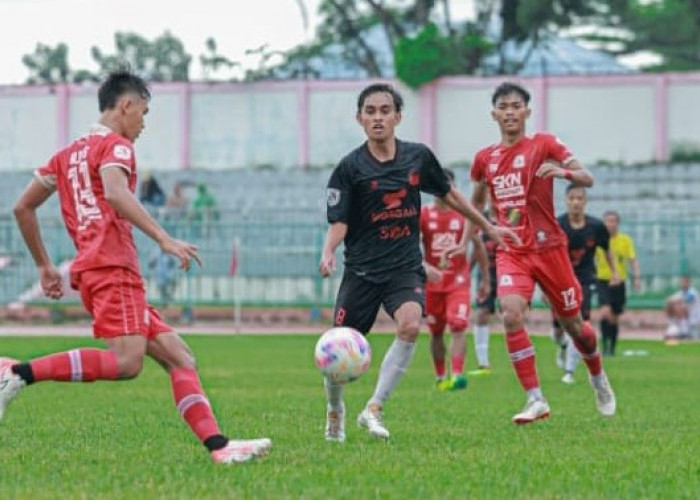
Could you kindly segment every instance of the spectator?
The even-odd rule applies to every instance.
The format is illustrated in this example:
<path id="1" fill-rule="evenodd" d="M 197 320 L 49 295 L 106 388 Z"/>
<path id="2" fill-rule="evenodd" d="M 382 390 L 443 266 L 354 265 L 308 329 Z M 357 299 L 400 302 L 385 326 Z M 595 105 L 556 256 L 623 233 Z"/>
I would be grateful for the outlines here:
<path id="1" fill-rule="evenodd" d="M 700 297 L 697 290 L 691 286 L 691 281 L 689 275 L 683 275 L 680 281 L 680 290 L 669 297 L 666 301 L 665 310 L 668 321 L 668 326 L 666 334 L 666 338 L 671 344 L 680 338 L 689 338 L 698 339 L 700 336 Z"/>
<path id="2" fill-rule="evenodd" d="M 139 190 L 139 199 L 143 205 L 150 209 L 151 208 L 158 208 L 165 204 L 165 195 L 157 180 L 155 178 L 150 172 L 146 172 L 140 185 Z"/>
<path id="3" fill-rule="evenodd" d="M 176 182 L 171 193 L 167 198 L 165 205 L 165 214 L 167 218 L 178 220 L 185 216 L 189 201 L 184 192 L 184 184 L 180 182 Z"/>
<path id="4" fill-rule="evenodd" d="M 198 224 L 195 225 L 196 235 L 200 236 L 199 227 L 203 228 L 202 235 L 208 236 L 210 224 L 219 219 L 219 213 L 216 199 L 204 183 L 197 184 L 197 194 L 192 204 L 192 220 Z"/>
<path id="5" fill-rule="evenodd" d="M 153 273 L 153 276 L 161 298 L 162 307 L 166 308 L 172 303 L 175 290 L 177 283 L 176 278 L 177 266 L 177 262 L 173 256 L 163 251 L 158 246 L 154 251 L 148 264 L 150 269 Z"/>

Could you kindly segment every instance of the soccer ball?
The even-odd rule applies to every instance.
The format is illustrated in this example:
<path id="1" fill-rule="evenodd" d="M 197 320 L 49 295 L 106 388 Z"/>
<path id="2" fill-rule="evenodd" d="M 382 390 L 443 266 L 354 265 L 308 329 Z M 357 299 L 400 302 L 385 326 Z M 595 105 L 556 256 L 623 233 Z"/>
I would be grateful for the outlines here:
<path id="1" fill-rule="evenodd" d="M 362 334 L 353 328 L 345 327 L 335 327 L 326 331 L 319 339 L 315 348 L 315 362 L 320 371 L 333 382 L 341 384 L 353 381 L 360 377 L 368 368 L 371 360 L 370 345 Z"/>

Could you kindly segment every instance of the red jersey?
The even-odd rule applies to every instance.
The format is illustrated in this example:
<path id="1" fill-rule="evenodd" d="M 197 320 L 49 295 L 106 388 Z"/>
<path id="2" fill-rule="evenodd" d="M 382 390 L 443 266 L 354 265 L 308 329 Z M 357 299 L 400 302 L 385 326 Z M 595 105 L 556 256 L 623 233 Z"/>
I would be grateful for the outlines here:
<path id="1" fill-rule="evenodd" d="M 536 252 L 567 244 L 566 237 L 556 220 L 553 199 L 553 178 L 542 179 L 535 176 L 536 171 L 543 162 L 551 160 L 561 163 L 565 167 L 574 158 L 570 150 L 553 135 L 541 133 L 531 137 L 525 136 L 511 146 L 499 144 L 489 146 L 477 152 L 471 170 L 471 180 L 485 183 L 489 188 L 492 202 L 495 208 L 499 225 L 511 227 L 522 240 L 523 245 L 519 247 L 510 246 L 509 251 L 525 253 Z"/>
<path id="2" fill-rule="evenodd" d="M 124 267 L 140 273 L 136 249 L 132 233 L 132 225 L 115 211 L 106 201 L 100 172 L 104 168 L 121 168 L 127 173 L 129 187 L 133 193 L 137 185 L 135 157 L 131 141 L 113 132 L 105 126 L 95 124 L 89 133 L 55 154 L 46 165 L 35 171 L 35 177 L 48 188 L 58 191 L 62 215 L 67 231 L 77 250 L 77 255 L 71 267 L 71 274 L 74 275 L 86 270 L 104 267 Z"/>
<path id="3" fill-rule="evenodd" d="M 459 287 L 469 288 L 470 274 L 468 262 L 465 253 L 441 262 L 441 256 L 444 251 L 463 241 L 465 228 L 465 220 L 463 216 L 454 210 L 439 210 L 433 205 L 422 206 L 420 220 L 424 257 L 427 262 L 442 271 L 443 275 L 442 281 L 438 283 L 426 282 L 426 290 L 430 292 L 446 292 Z"/>

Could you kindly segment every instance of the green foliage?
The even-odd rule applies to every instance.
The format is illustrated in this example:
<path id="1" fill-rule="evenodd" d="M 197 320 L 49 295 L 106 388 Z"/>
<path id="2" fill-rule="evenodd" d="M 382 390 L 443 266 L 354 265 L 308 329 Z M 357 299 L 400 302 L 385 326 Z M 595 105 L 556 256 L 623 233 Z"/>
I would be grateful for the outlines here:
<path id="1" fill-rule="evenodd" d="M 589 40 L 601 43 L 603 49 L 614 55 L 632 54 L 641 51 L 647 51 L 660 55 L 663 60 L 661 64 L 652 64 L 646 69 L 650 71 L 690 71 L 700 69 L 700 2 L 689 0 L 657 0 L 652 2 L 639 0 L 617 0 L 609 2 L 606 14 L 598 18 L 599 25 L 615 29 L 611 32 L 595 33 L 584 37 Z"/>
<path id="2" fill-rule="evenodd" d="M 64 43 L 59 43 L 55 48 L 41 43 L 38 43 L 33 54 L 24 55 L 22 59 L 23 64 L 28 68 L 30 75 L 27 80 L 27 84 L 47 84 L 64 83 L 70 81 L 70 71 L 68 61 L 68 57 L 69 47 Z"/>
<path id="3" fill-rule="evenodd" d="M 700 487 L 698 415 L 697 378 L 698 343 L 668 347 L 659 342 L 630 341 L 623 336 L 619 350 L 647 351 L 649 356 L 605 358 L 606 369 L 618 394 L 618 416 L 607 419 L 597 414 L 583 367 L 577 368 L 575 386 L 564 386 L 554 362 L 554 345 L 548 337 L 535 338 L 541 382 L 553 411 L 550 420 L 518 428 L 510 422 L 511 415 L 521 409 L 525 398 L 513 372 L 500 335 L 491 336 L 492 376 L 471 379 L 465 392 L 439 393 L 434 387 L 427 335 L 421 336 L 413 363 L 385 408 L 385 422 L 392 435 L 389 443 L 377 442 L 354 424 L 354 419 L 373 390 L 382 357 L 393 337 L 373 334 L 369 337 L 374 357 L 369 373 L 346 388 L 347 442 L 341 445 L 323 440 L 325 405 L 322 382 L 311 358 L 316 336 L 194 336 L 186 338 L 198 360 L 201 378 L 224 430 L 237 437 L 270 436 L 275 446 L 265 462 L 229 468 L 213 466 L 201 445 L 189 433 L 173 405 L 167 376 L 153 361 L 146 361 L 144 373 L 135 381 L 86 384 L 39 383 L 25 389 L 8 410 L 0 426 L 3 467 L 0 483 L 3 498 L 37 499 L 72 498 L 129 499 L 176 498 L 199 499 L 248 498 L 322 499 L 379 498 L 385 499 L 520 498 L 696 498 Z M 21 359 L 96 343 L 74 338 L 17 338 L 0 338 L 1 353 Z M 475 366 L 472 353 L 467 366 Z"/>
<path id="4" fill-rule="evenodd" d="M 477 68 L 482 56 L 490 49 L 491 45 L 476 33 L 466 33 L 458 38 L 441 34 L 437 26 L 433 23 L 429 23 L 414 37 L 405 37 L 400 39 L 395 49 L 394 55 L 397 77 L 410 87 L 415 89 L 442 76 L 448 75 L 472 73 Z"/>

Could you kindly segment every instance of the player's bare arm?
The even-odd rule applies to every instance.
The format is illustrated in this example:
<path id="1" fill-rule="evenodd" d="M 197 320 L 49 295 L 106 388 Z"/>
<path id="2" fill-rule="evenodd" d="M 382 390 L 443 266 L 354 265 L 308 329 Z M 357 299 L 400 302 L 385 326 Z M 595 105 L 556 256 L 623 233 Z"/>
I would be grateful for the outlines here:
<path id="1" fill-rule="evenodd" d="M 36 179 L 32 179 L 14 206 L 14 214 L 20 231 L 38 269 L 40 276 L 40 282 L 45 295 L 53 299 L 59 299 L 63 294 L 62 282 L 60 273 L 53 264 L 47 252 L 41 236 L 40 228 L 36 212 L 39 207 L 54 193 Z"/>
<path id="2" fill-rule="evenodd" d="M 633 288 L 638 291 L 641 290 L 641 276 L 640 271 L 639 262 L 637 258 L 629 259 L 633 272 Z"/>
<path id="3" fill-rule="evenodd" d="M 611 286 L 615 286 L 619 285 L 621 281 L 619 277 L 619 272 L 617 268 L 617 264 L 612 251 L 609 247 L 605 252 L 605 257 L 608 265 L 611 271 L 611 275 L 610 284 Z"/>
<path id="4" fill-rule="evenodd" d="M 516 245 L 521 245 L 521 240 L 511 229 L 492 225 L 475 206 L 470 203 L 457 189 L 453 187 L 442 200 L 451 207 L 459 212 L 475 225 L 469 224 L 466 229 L 468 239 L 473 236 L 475 229 L 474 225 L 480 228 L 488 234 L 498 245 L 505 246 L 505 239 L 509 239 Z"/>
<path id="5" fill-rule="evenodd" d="M 324 277 L 330 276 L 334 271 L 336 267 L 336 261 L 335 252 L 336 250 L 347 234 L 348 228 L 347 224 L 343 222 L 335 222 L 329 226 L 326 236 L 322 251 L 321 260 L 319 264 L 319 273 Z"/>
<path id="6" fill-rule="evenodd" d="M 201 260 L 197 252 L 197 246 L 193 244 L 172 238 L 153 218 L 141 204 L 128 186 L 128 179 L 124 169 L 118 166 L 104 167 L 100 170 L 106 201 L 121 215 L 155 241 L 161 248 L 165 252 L 175 256 L 180 262 L 180 269 L 188 270 L 192 259 L 201 266 Z"/>
<path id="7" fill-rule="evenodd" d="M 577 186 L 586 187 L 592 187 L 594 183 L 594 178 L 590 171 L 584 168 L 577 159 L 572 159 L 564 165 L 551 160 L 545 161 L 537 170 L 535 176 L 542 178 L 547 178 L 552 177 L 566 179 Z"/>

